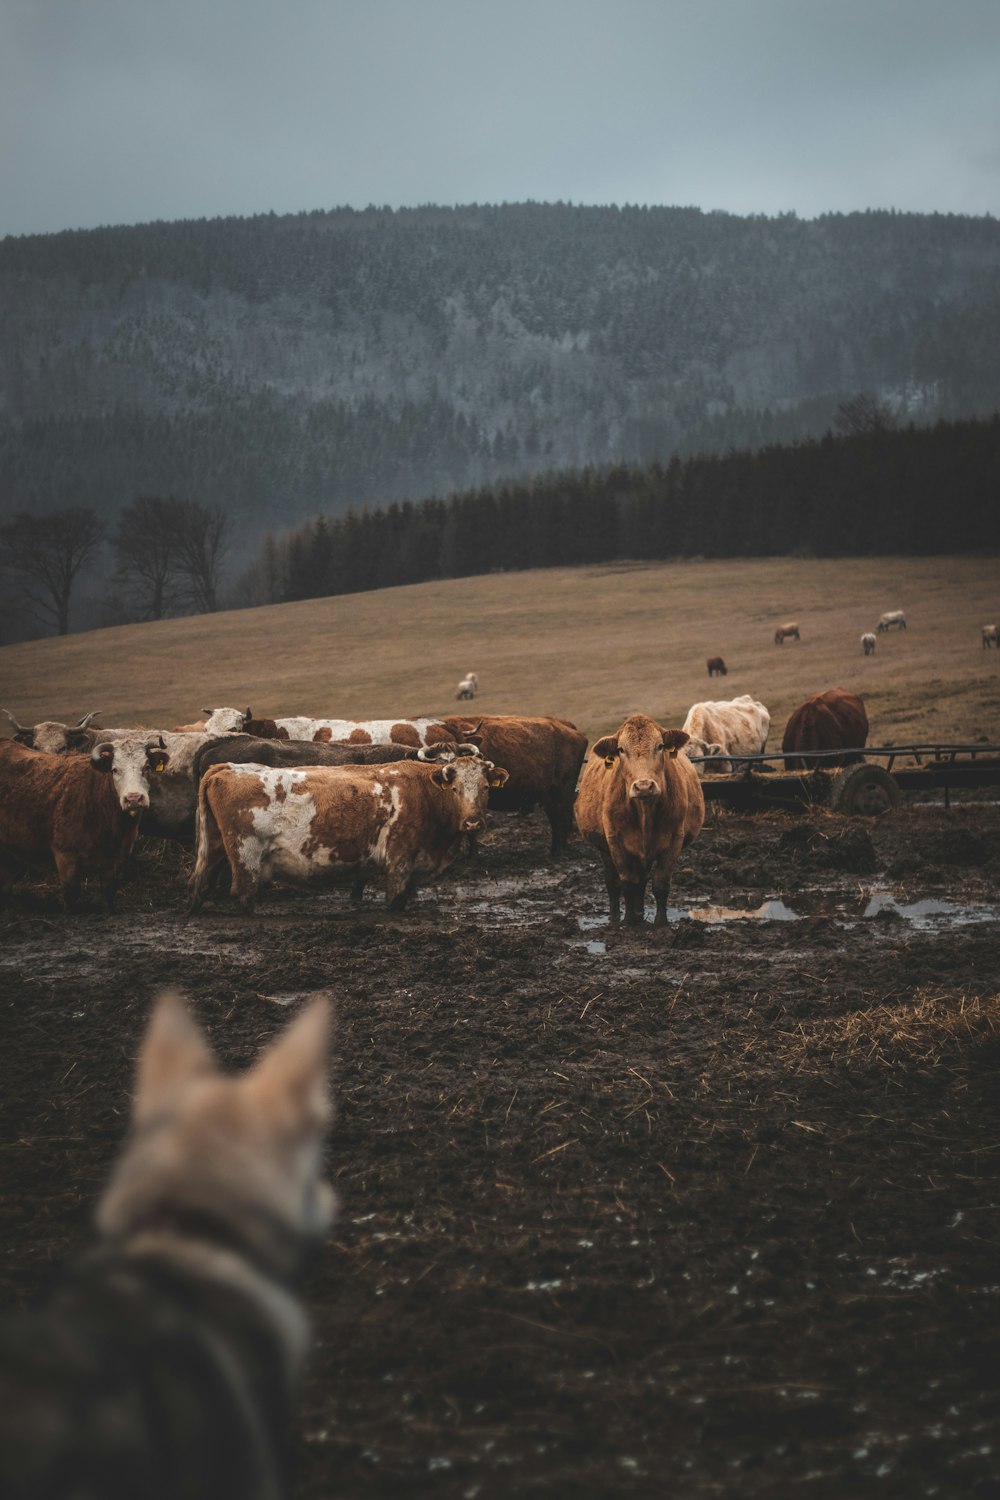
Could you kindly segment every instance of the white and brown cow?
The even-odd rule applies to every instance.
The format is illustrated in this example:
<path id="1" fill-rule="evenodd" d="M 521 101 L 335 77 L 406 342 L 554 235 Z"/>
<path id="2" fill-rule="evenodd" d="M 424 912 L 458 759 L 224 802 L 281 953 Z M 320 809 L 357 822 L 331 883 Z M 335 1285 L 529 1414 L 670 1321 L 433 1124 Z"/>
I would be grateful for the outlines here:
<path id="1" fill-rule="evenodd" d="M 91 874 L 100 877 L 108 910 L 113 909 L 116 892 L 138 834 L 140 814 L 149 806 L 149 780 L 162 773 L 169 760 L 169 751 L 153 741 L 145 746 L 141 771 L 122 761 L 117 743 L 108 741 L 96 747 L 91 757 L 48 754 L 7 740 L 0 743 L 0 887 L 8 888 L 23 866 L 54 863 L 67 910 L 77 907 L 82 880 Z"/>
<path id="2" fill-rule="evenodd" d="M 747 693 L 732 700 L 708 701 L 695 704 L 689 710 L 682 727 L 689 739 L 683 750 L 687 756 L 707 757 L 695 766 L 700 777 L 709 771 L 727 775 L 734 768 L 727 756 L 756 756 L 765 752 L 770 726 L 770 715 L 766 707 Z"/>
<path id="3" fill-rule="evenodd" d="M 489 784 L 502 785 L 507 772 L 471 756 L 440 767 L 405 760 L 388 765 L 286 769 L 227 763 L 209 767 L 200 783 L 196 863 L 191 883 L 193 912 L 200 909 L 215 879 L 229 863 L 232 894 L 250 911 L 259 886 L 277 875 L 297 882 L 349 877 L 357 899 L 368 881 L 384 878 L 389 908 L 400 910 L 418 881 L 437 877 L 455 857 L 464 835 L 485 827 Z"/>
<path id="4" fill-rule="evenodd" d="M 300 716 L 272 719 L 254 718 L 249 709 L 244 713 L 238 709 L 221 708 L 214 710 L 206 720 L 206 732 L 214 734 L 248 732 L 260 737 L 331 743 L 368 744 L 401 744 L 415 749 L 453 741 L 457 738 L 440 719 L 429 718 L 354 720 Z"/>
<path id="5" fill-rule="evenodd" d="M 597 740 L 585 765 L 577 799 L 576 820 L 581 836 L 599 851 L 603 864 L 612 926 L 620 922 L 620 899 L 624 896 L 626 924 L 634 925 L 643 923 L 645 888 L 651 876 L 656 905 L 655 926 L 665 926 L 671 877 L 683 849 L 698 835 L 704 820 L 704 799 L 697 773 L 688 758 L 677 753 L 688 742 L 685 731 L 664 728 L 643 714 L 631 715 L 615 734 Z"/>

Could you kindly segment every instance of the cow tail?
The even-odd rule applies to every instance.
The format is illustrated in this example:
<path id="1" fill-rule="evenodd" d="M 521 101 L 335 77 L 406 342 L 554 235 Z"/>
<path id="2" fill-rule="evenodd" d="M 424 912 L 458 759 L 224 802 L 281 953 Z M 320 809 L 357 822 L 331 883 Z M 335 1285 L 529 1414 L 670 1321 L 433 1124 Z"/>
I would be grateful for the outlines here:
<path id="1" fill-rule="evenodd" d="M 191 884 L 196 888 L 208 862 L 210 847 L 214 839 L 221 839 L 221 832 L 209 799 L 209 792 L 214 780 L 213 772 L 221 768 L 218 764 L 208 767 L 199 784 L 196 820 L 195 863 Z"/>

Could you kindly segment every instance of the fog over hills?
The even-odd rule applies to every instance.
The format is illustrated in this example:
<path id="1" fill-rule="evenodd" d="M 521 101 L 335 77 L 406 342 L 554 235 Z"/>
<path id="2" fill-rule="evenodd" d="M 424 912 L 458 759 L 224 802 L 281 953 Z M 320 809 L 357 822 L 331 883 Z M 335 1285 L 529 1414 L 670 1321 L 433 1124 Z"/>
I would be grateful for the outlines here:
<path id="1" fill-rule="evenodd" d="M 1000 224 L 996 219 L 870 212 L 816 219 L 741 217 L 686 208 L 601 208 L 532 204 L 353 211 L 153 224 L 0 240 L 0 507 L 6 512 L 92 505 L 109 524 L 138 495 L 167 495 L 225 504 L 239 520 L 244 545 L 309 515 L 429 496 L 550 470 L 751 446 L 824 431 L 841 401 L 862 390 L 877 394 L 909 422 L 981 414 L 1000 407 Z"/>

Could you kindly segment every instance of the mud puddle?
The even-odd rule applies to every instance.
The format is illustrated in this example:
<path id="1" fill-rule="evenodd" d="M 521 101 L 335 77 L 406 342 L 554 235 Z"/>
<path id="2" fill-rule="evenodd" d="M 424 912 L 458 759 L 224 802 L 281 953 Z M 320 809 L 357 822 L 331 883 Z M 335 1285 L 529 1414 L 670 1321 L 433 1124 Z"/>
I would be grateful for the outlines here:
<path id="1" fill-rule="evenodd" d="M 935 898 L 923 898 L 910 902 L 898 900 L 889 889 L 872 887 L 851 896 L 822 891 L 804 892 L 794 898 L 794 907 L 779 897 L 767 898 L 755 907 L 712 905 L 666 908 L 669 922 L 692 921 L 711 925 L 745 921 L 792 922 L 818 917 L 827 917 L 845 926 L 884 916 L 896 917 L 921 931 L 937 931 L 946 926 L 960 927 L 1000 921 L 1000 910 L 984 903 L 963 903 Z M 588 916 L 577 917 L 577 924 L 582 932 L 608 926 L 607 916 Z M 588 939 L 584 946 L 591 952 L 604 952 L 604 945 L 595 939 Z M 655 907 L 647 905 L 645 913 L 648 922 L 655 916 Z"/>

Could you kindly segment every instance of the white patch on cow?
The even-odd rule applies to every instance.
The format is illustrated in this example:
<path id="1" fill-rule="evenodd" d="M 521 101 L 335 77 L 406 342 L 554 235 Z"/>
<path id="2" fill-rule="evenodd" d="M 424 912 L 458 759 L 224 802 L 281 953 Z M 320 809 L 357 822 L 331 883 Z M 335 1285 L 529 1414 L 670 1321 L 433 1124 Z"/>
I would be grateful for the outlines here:
<path id="1" fill-rule="evenodd" d="M 381 867 L 388 863 L 388 841 L 393 828 L 399 817 L 402 801 L 400 787 L 393 785 L 389 787 L 388 810 L 387 816 L 381 825 L 370 848 L 369 859 Z M 374 788 L 380 796 L 385 790 L 380 783 L 374 783 Z"/>

